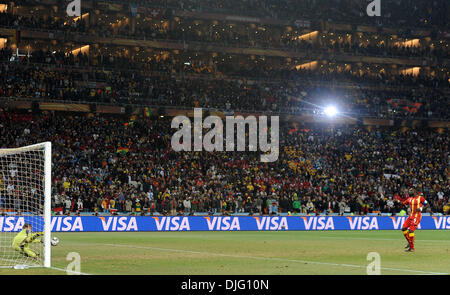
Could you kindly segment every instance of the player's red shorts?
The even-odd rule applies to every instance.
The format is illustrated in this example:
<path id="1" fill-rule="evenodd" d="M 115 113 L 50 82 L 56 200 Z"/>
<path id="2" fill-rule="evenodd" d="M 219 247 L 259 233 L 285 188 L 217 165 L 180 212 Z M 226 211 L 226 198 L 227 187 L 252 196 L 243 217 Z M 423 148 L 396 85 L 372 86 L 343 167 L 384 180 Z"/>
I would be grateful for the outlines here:
<path id="1" fill-rule="evenodd" d="M 421 219 L 421 214 L 419 214 L 419 215 L 415 217 L 413 216 L 409 216 L 405 221 L 403 224 L 402 228 L 407 229 L 408 229 L 411 231 L 415 231 L 420 223 Z"/>

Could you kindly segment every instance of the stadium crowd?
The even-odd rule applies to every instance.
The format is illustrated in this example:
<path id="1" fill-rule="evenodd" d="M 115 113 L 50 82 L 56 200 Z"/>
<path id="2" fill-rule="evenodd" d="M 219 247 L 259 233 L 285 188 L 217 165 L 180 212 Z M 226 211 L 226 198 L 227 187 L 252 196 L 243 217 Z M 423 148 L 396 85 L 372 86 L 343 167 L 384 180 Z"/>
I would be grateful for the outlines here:
<path id="1" fill-rule="evenodd" d="M 363 41 L 354 31 L 350 34 L 341 34 L 325 35 L 315 39 L 311 37 L 307 39 L 297 38 L 304 33 L 298 28 L 271 25 L 237 24 L 227 22 L 207 21 L 200 22 L 192 19 L 178 19 L 169 18 L 163 21 L 159 19 L 142 19 L 137 27 L 127 23 L 117 26 L 111 26 L 111 20 L 106 19 L 91 26 L 87 25 L 85 18 L 76 21 L 66 20 L 60 17 L 44 17 L 15 15 L 8 13 L 0 13 L 0 26 L 11 27 L 16 29 L 63 31 L 68 39 L 71 33 L 80 33 L 93 36 L 148 40 L 170 41 L 175 42 L 201 42 L 230 47 L 274 48 L 293 51 L 300 51 L 308 53 L 344 53 L 388 57 L 413 57 L 426 59 L 441 60 L 449 57 L 448 42 L 438 42 L 432 46 L 428 44 L 422 44 L 418 46 L 405 45 L 392 40 L 392 34 L 380 33 L 366 33 Z M 408 39 L 408 34 L 401 34 L 399 41 Z M 117 22 L 121 22 L 122 18 L 118 18 Z M 379 42 L 383 40 L 387 42 Z"/>
<path id="2" fill-rule="evenodd" d="M 382 26 L 396 26 L 401 25 L 413 28 L 433 28 L 437 27 L 448 28 L 447 15 L 449 7 L 448 1 L 444 0 L 423 1 L 405 0 L 387 1 L 381 5 L 381 17 L 367 17 L 366 8 L 370 2 L 355 0 L 305 0 L 301 1 L 289 0 L 217 0 L 213 1 L 197 0 L 137 0 L 131 1 L 117 0 L 107 2 L 123 4 L 122 9 L 129 10 L 132 5 L 161 9 L 170 13 L 176 10 L 217 13 L 268 18 L 294 20 L 298 19 L 323 20 L 335 22 L 353 23 Z M 36 5 L 36 0 L 22 0 L 23 4 Z M 59 0 L 60 3 L 65 3 L 64 0 Z"/>
<path id="3" fill-rule="evenodd" d="M 186 64 L 182 57 L 171 55 L 164 58 L 153 57 L 146 62 L 140 62 L 121 56 L 111 56 L 78 54 L 77 56 L 56 52 L 35 51 L 30 57 L 25 57 L 19 62 L 9 62 L 13 52 L 3 48 L 0 52 L 0 97 L 16 97 L 39 100 L 44 99 L 50 100 L 81 101 L 104 103 L 141 104 L 148 105 L 190 107 L 201 106 L 211 108 L 247 111 L 275 111 L 285 113 L 297 113 L 307 110 L 320 110 L 324 97 L 338 97 L 342 106 L 350 114 L 358 116 L 437 118 L 450 118 L 443 105 L 449 105 L 444 90 L 449 85 L 445 78 L 424 76 L 398 75 L 386 73 L 372 75 L 356 71 L 338 72 L 332 69 L 304 70 L 290 69 L 285 66 L 266 63 L 260 63 L 244 67 L 244 61 L 228 61 L 210 67 L 207 60 L 199 59 Z M 347 83 L 350 87 L 342 88 Z"/>
<path id="4" fill-rule="evenodd" d="M 130 214 L 145 214 L 158 212 L 162 214 L 184 214 L 203 212 L 230 214 L 242 212 L 250 213 L 275 214 L 281 212 L 359 214 L 382 212 L 398 213 L 401 208 L 396 199 L 405 197 L 411 188 L 423 192 L 431 205 L 429 211 L 442 213 L 449 208 L 449 139 L 447 129 L 442 133 L 426 129 L 368 129 L 361 126 L 301 126 L 281 125 L 279 161 L 271 163 L 259 162 L 259 152 L 174 152 L 171 147 L 171 135 L 176 131 L 170 128 L 170 118 L 136 116 L 81 115 L 45 112 L 39 115 L 28 113 L 0 112 L 0 148 L 22 146 L 37 142 L 49 141 L 53 142 L 53 208 L 71 214 L 82 212 L 116 212 Z M 7 186 L 10 174 L 3 175 L 0 191 L 3 206 L 12 205 L 13 188 Z"/>
<path id="5" fill-rule="evenodd" d="M 0 99 L 25 99 L 33 101 L 63 101 L 121 105 L 130 104 L 147 106 L 188 108 L 199 107 L 230 111 L 258 111 L 282 114 L 314 114 L 329 103 L 338 103 L 343 114 L 356 118 L 371 116 L 379 118 L 430 118 L 449 119 L 449 76 L 434 67 L 434 74 L 420 72 L 418 76 L 400 73 L 401 64 L 395 70 L 388 64 L 335 62 L 334 54 L 362 55 L 415 58 L 424 64 L 445 65 L 442 60 L 449 57 L 448 43 L 422 44 L 417 47 L 381 43 L 374 37 L 389 38 L 385 33 L 366 34 L 368 42 L 358 42 L 356 29 L 351 28 L 352 41 L 337 41 L 327 33 L 315 42 L 298 40 L 298 31 L 290 32 L 282 25 L 257 26 L 243 23 L 219 22 L 173 17 L 172 10 L 213 12 L 288 20 L 311 20 L 312 27 L 323 27 L 325 22 L 358 23 L 400 29 L 400 39 L 407 39 L 415 28 L 430 29 L 433 39 L 447 29 L 448 0 L 425 1 L 399 0 L 383 3 L 382 18 L 369 18 L 365 14 L 367 3 L 354 0 L 312 0 L 298 1 L 286 0 L 229 0 L 225 1 L 177 0 L 137 0 L 130 4 L 161 8 L 164 13 L 158 18 L 141 18 L 137 27 L 111 13 L 109 18 L 98 17 L 94 26 L 84 20 L 68 21 L 52 12 L 42 17 L 37 14 L 16 15 L 0 12 L 0 27 L 16 29 L 15 42 L 23 29 L 51 32 L 63 31 L 68 43 L 76 32 L 91 37 L 123 37 L 129 39 L 170 41 L 204 45 L 282 49 L 286 52 L 304 52 L 307 60 L 320 60 L 315 69 L 302 69 L 294 58 L 186 50 L 163 50 L 130 46 L 106 46 L 91 44 L 88 54 L 67 53 L 68 49 L 36 39 L 31 49 L 19 58 L 8 44 L 0 50 Z M 414 190 L 422 191 L 430 202 L 431 212 L 448 213 L 450 208 L 448 170 L 449 153 L 448 130 L 393 128 L 366 128 L 360 125 L 346 126 L 281 126 L 279 161 L 266 164 L 259 162 L 259 153 L 197 152 L 175 153 L 170 146 L 171 129 L 169 118 L 88 114 L 38 113 L 18 113 L 0 110 L 0 147 L 17 147 L 45 141 L 53 142 L 53 210 L 73 214 L 80 212 L 116 212 L 132 214 L 155 213 L 169 214 L 203 212 L 230 214 L 239 212 L 270 214 L 281 212 L 359 214 L 378 212 L 398 213 L 401 208 L 397 200 Z M 23 201 L 8 184 L 11 174 L 0 176 L 0 209 L 24 209 Z M 123 4 L 128 9 L 128 1 L 108 1 Z M 24 0 L 23 4 L 36 4 L 31 0 Z"/>

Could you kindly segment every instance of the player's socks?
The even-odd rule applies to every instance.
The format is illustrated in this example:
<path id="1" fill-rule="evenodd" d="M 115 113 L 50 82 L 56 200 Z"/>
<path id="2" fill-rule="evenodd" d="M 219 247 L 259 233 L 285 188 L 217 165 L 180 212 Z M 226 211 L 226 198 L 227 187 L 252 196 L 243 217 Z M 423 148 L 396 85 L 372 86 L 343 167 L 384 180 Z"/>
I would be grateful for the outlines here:
<path id="1" fill-rule="evenodd" d="M 410 239 L 409 237 L 409 233 L 406 229 L 404 232 L 403 230 L 403 233 L 405 237 L 406 241 L 407 239 L 408 245 L 404 248 L 408 248 L 411 247 Z"/>
<path id="2" fill-rule="evenodd" d="M 415 235 L 414 233 L 410 233 L 409 235 L 410 245 L 411 245 L 410 247 L 413 252 L 414 250 L 414 243 Z"/>

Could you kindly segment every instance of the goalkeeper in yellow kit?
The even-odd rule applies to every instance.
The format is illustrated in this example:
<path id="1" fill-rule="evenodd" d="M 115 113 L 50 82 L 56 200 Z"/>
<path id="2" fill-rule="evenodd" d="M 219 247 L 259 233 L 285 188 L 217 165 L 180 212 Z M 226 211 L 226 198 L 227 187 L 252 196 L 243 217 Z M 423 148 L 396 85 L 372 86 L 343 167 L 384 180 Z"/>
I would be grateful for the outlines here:
<path id="1" fill-rule="evenodd" d="M 12 246 L 15 250 L 28 257 L 36 258 L 40 254 L 37 254 L 31 250 L 29 246 L 31 243 L 35 243 L 42 242 L 42 241 L 39 237 L 43 235 L 43 233 L 42 232 L 32 233 L 32 226 L 29 224 L 24 224 L 22 231 L 19 232 L 14 238 L 12 242 Z"/>

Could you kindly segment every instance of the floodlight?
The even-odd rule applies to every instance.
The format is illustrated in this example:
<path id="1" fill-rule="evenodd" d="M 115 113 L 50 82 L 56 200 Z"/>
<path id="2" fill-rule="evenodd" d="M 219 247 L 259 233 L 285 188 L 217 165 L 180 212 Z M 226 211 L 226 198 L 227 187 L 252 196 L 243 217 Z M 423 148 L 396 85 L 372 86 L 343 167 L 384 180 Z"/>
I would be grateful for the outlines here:
<path id="1" fill-rule="evenodd" d="M 337 115 L 338 113 L 338 111 L 336 107 L 334 106 L 328 106 L 324 108 L 324 113 L 329 117 L 333 117 Z"/>

